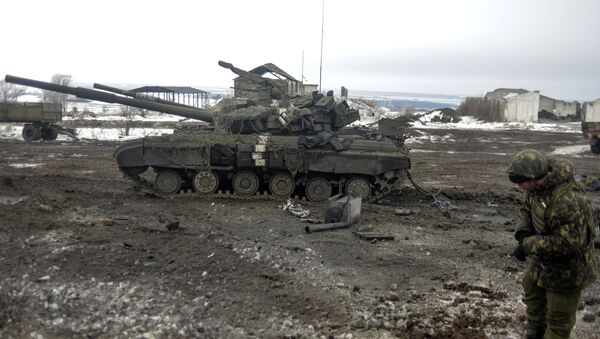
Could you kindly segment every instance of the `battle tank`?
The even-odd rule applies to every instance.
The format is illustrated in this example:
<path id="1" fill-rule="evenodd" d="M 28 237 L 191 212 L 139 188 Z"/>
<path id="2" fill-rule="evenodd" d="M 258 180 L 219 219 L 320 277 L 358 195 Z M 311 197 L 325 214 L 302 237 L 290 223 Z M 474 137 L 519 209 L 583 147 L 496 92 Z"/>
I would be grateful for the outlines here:
<path id="1" fill-rule="evenodd" d="M 390 121 L 380 122 L 380 132 L 343 128 L 360 118 L 358 111 L 350 108 L 345 100 L 337 102 L 331 93 L 324 95 L 314 92 L 307 95 L 298 95 L 298 91 L 290 90 L 290 79 L 270 79 L 251 71 L 244 71 L 220 60 L 220 65 L 240 75 L 244 98 L 237 93 L 235 97 L 225 101 L 211 110 L 207 110 L 142 96 L 136 93 L 96 84 L 94 86 L 120 95 L 80 87 L 76 88 L 6 75 L 6 81 L 23 85 L 70 94 L 82 98 L 137 107 L 212 123 L 203 129 L 169 135 L 147 137 L 126 142 L 116 149 L 114 156 L 120 169 L 125 176 L 139 183 L 148 183 L 146 176 L 153 176 L 153 189 L 162 194 L 173 194 L 184 191 L 205 195 L 231 191 L 240 196 L 250 196 L 267 191 L 275 197 L 304 196 L 314 202 L 326 201 L 336 190 L 366 199 L 390 192 L 399 187 L 411 166 L 408 150 L 404 146 L 404 138 Z"/>

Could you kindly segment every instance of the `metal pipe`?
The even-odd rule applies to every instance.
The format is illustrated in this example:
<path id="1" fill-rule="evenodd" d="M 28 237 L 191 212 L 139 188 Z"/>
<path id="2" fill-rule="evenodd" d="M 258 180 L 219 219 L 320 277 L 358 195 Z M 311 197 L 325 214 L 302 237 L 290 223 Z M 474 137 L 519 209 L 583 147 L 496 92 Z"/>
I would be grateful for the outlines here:
<path id="1" fill-rule="evenodd" d="M 343 228 L 347 228 L 351 225 L 350 224 L 346 222 L 338 222 L 334 223 L 319 224 L 311 226 L 306 226 L 305 228 L 305 232 L 308 233 L 320 232 L 325 231 Z"/>

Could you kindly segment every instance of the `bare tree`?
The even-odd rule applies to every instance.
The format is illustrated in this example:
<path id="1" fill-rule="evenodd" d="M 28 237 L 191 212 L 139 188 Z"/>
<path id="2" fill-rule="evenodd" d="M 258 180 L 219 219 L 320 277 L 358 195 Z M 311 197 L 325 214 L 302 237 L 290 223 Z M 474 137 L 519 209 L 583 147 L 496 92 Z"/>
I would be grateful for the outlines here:
<path id="1" fill-rule="evenodd" d="M 66 111 L 67 94 L 63 93 L 56 92 L 44 90 L 42 90 L 43 96 L 43 101 L 45 102 L 58 103 L 62 105 L 63 113 L 67 112 Z M 65 86 L 69 86 L 72 80 L 72 76 L 65 74 L 54 74 L 51 78 L 51 83 L 53 83 Z"/>
<path id="2" fill-rule="evenodd" d="M 7 83 L 4 79 L 0 79 L 0 101 L 5 103 L 17 101 L 18 97 L 22 96 L 22 95 L 26 94 L 26 88 L 9 83 Z"/>
<path id="3" fill-rule="evenodd" d="M 129 136 L 131 127 L 132 127 L 132 121 L 137 112 L 136 111 L 133 107 L 128 106 L 124 105 L 120 105 L 120 114 L 125 120 L 125 127 L 123 133 L 125 136 Z"/>

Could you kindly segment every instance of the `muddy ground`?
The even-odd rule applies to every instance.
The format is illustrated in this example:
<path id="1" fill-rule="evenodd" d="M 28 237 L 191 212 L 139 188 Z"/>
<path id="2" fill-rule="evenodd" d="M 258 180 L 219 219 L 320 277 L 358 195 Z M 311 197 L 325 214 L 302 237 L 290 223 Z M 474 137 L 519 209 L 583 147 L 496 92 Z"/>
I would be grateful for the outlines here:
<path id="1" fill-rule="evenodd" d="M 131 183 L 122 177 L 111 157 L 117 143 L 88 141 L 27 143 L 16 140 L 0 140 L 0 338 L 118 337 L 125 338 L 201 337 L 246 338 L 290 337 L 381 338 L 448 338 L 519 337 L 524 331 L 525 319 L 519 279 L 526 266 L 509 256 L 515 244 L 512 234 L 521 193 L 508 182 L 504 171 L 512 154 L 528 146 L 549 152 L 559 147 L 586 144 L 579 134 L 521 131 L 428 130 L 424 132 L 446 141 L 413 144 L 413 174 L 416 180 L 432 191 L 442 190 L 438 198 L 449 201 L 444 211 L 431 206 L 431 201 L 408 186 L 397 194 L 363 206 L 361 222 L 351 228 L 305 235 L 305 224 L 280 208 L 284 201 L 268 198 L 254 200 L 183 195 L 165 199 L 133 191 Z M 600 281 L 585 291 L 573 338 L 595 338 L 600 332 Z M 588 152 L 570 158 L 582 175 L 599 175 L 600 158 Z M 352 231 L 371 228 L 394 235 L 394 241 L 364 241 L 353 235 Z M 300 201 L 318 217 L 322 216 L 322 205 Z M 414 212 L 407 216 L 394 215 L 395 208 L 411 208 Z M 600 208 L 600 192 L 590 192 L 595 208 Z"/>

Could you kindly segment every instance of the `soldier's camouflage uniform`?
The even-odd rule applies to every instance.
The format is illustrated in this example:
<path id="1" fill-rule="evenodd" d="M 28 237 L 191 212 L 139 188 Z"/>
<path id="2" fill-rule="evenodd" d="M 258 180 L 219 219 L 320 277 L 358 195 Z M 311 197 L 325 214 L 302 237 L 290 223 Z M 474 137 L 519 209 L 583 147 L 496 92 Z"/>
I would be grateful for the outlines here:
<path id="1" fill-rule="evenodd" d="M 591 206 L 583 186 L 574 179 L 574 167 L 568 160 L 548 159 L 547 163 L 551 167 L 551 171 L 543 186 L 532 192 L 527 192 L 524 207 L 520 210 L 515 237 L 524 232 L 528 235 L 522 242 L 524 252 L 532 259 L 523 281 L 525 296 L 523 300 L 527 306 L 528 324 L 528 338 L 568 338 L 575 323 L 575 314 L 581 295 L 581 289 L 592 283 L 597 275 L 597 267 L 593 244 L 596 233 L 596 229 Z M 532 174 L 526 177 L 535 178 L 540 169 L 532 168 Z M 526 174 L 528 169 L 524 168 L 520 171 Z"/>

